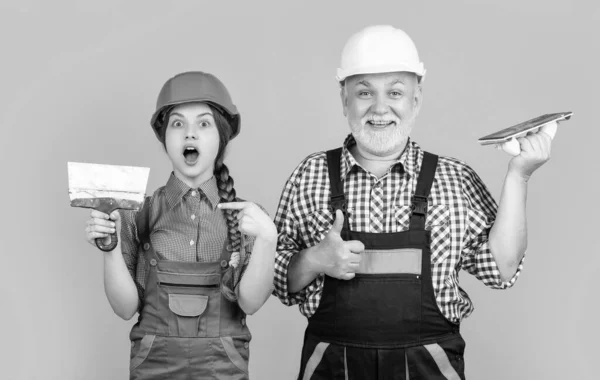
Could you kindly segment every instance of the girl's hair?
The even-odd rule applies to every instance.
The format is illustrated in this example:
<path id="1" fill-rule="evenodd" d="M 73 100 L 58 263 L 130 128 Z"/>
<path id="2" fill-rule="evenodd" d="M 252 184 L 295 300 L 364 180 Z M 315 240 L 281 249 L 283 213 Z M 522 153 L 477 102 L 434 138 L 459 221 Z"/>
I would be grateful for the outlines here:
<path id="1" fill-rule="evenodd" d="M 236 192 L 234 188 L 234 180 L 229 174 L 229 170 L 223 162 L 225 150 L 230 140 L 232 129 L 229 120 L 220 109 L 209 103 L 206 103 L 211 110 L 219 133 L 219 147 L 215 161 L 214 173 L 217 183 L 218 191 L 220 198 L 223 203 L 236 201 Z M 229 300 L 233 302 L 237 300 L 235 289 L 241 273 L 245 258 L 242 254 L 241 234 L 238 227 L 237 210 L 222 210 L 226 219 L 228 234 L 228 240 L 227 249 L 230 253 L 235 252 L 239 252 L 241 257 L 239 264 L 236 268 L 229 266 L 226 270 L 222 278 L 221 290 L 224 296 Z M 170 113 L 176 107 L 172 106 L 161 112 L 159 118 L 161 126 L 159 131 L 161 143 L 166 151 L 165 137 Z"/>

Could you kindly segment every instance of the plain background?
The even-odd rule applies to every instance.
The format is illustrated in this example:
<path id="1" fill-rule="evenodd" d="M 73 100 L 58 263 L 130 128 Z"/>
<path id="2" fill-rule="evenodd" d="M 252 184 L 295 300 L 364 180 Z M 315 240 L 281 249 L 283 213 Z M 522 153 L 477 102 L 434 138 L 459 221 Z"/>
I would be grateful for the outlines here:
<path id="1" fill-rule="evenodd" d="M 479 173 L 497 199 L 510 156 L 477 143 L 478 137 L 544 113 L 574 110 L 574 117 L 560 126 L 553 147 L 553 158 L 530 180 L 528 201 L 529 245 L 524 271 L 514 289 L 493 292 L 463 272 L 461 283 L 475 302 L 476 312 L 461 326 L 467 342 L 466 361 L 468 379 L 597 379 L 599 270 L 597 150 L 598 134 L 600 9 L 596 1 L 457 1 L 447 2 L 361 1 L 293 2 L 117 1 L 2 1 L 0 7 L 0 103 L 2 196 L 0 302 L 0 325 L 3 331 L 0 347 L 0 379 L 127 379 L 131 322 L 115 317 L 104 295 L 102 280 L 102 255 L 84 241 L 84 225 L 90 211 L 68 207 L 67 160 L 151 167 L 148 193 L 167 182 L 171 165 L 148 125 L 160 87 L 173 74 L 188 70 L 203 70 L 216 74 L 227 85 L 242 114 L 242 133 L 231 145 L 227 160 L 240 195 L 262 204 L 273 216 L 284 182 L 302 158 L 313 152 L 339 146 L 348 132 L 334 78 L 345 39 L 366 25 L 391 24 L 405 30 L 415 41 L 428 72 L 424 87 L 424 102 L 412 137 L 425 149 L 465 160 Z M 252 379 L 293 379 L 297 371 L 305 321 L 295 307 L 286 308 L 274 297 L 249 322 L 253 335 L 250 366 Z"/>

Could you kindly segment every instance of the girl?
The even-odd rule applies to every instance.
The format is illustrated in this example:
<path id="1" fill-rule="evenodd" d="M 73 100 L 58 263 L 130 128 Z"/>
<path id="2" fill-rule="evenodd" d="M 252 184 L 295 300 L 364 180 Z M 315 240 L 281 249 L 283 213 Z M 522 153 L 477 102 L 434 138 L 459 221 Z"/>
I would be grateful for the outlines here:
<path id="1" fill-rule="evenodd" d="M 102 238 L 107 245 L 110 241 L 110 234 L 117 231 L 120 244 L 112 251 L 104 254 L 104 282 L 106 295 L 115 313 L 127 321 L 138 311 L 139 317 L 130 334 L 131 343 L 130 379 L 247 379 L 250 335 L 244 315 L 255 313 L 263 304 L 272 292 L 274 256 L 277 234 L 274 224 L 261 208 L 252 203 L 239 201 L 223 157 L 227 143 L 240 132 L 240 117 L 225 86 L 213 75 L 201 72 L 186 72 L 169 79 L 161 90 L 151 124 L 172 163 L 173 171 L 167 183 L 146 200 L 139 212 L 114 212 L 110 215 L 93 210 L 86 229 L 87 240 L 95 246 L 95 238 Z"/>

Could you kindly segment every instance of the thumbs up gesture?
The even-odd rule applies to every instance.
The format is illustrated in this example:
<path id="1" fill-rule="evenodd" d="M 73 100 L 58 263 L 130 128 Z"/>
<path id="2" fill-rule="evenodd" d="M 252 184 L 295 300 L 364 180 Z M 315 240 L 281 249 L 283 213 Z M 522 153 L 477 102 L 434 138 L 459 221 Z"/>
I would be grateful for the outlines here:
<path id="1" fill-rule="evenodd" d="M 348 280 L 354 278 L 356 272 L 359 268 L 359 264 L 361 259 L 360 253 L 364 251 L 365 248 L 362 242 L 354 240 L 352 241 L 344 241 L 341 237 L 341 233 L 344 222 L 344 217 L 341 210 L 336 210 L 335 220 L 330 230 L 322 241 L 314 247 L 320 252 L 316 257 L 319 262 L 320 272 L 324 273 L 331 277 L 339 279 Z"/>

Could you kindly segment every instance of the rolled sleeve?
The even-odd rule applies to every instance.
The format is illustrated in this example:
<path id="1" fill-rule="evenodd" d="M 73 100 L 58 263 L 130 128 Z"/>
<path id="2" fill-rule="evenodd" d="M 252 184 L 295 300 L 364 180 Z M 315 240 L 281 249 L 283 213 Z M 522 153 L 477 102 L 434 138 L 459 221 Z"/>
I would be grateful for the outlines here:
<path id="1" fill-rule="evenodd" d="M 288 227 L 278 228 L 279 232 L 278 238 L 277 251 L 275 256 L 274 273 L 274 290 L 273 294 L 277 296 L 285 306 L 289 306 L 305 302 L 307 298 L 309 286 L 296 293 L 290 293 L 288 289 L 288 270 L 292 257 L 301 250 L 296 242 L 289 238 L 294 234 L 289 226 Z"/>
<path id="2" fill-rule="evenodd" d="M 287 181 L 281 196 L 279 204 L 274 220 L 278 233 L 278 240 L 274 266 L 274 290 L 273 294 L 279 298 L 283 304 L 289 306 L 306 302 L 308 294 L 307 291 L 312 284 L 297 293 L 290 293 L 288 289 L 288 270 L 292 257 L 303 249 L 305 245 L 300 237 L 297 219 L 293 212 L 295 199 L 298 195 L 297 180 L 300 174 L 301 170 L 299 165 Z"/>
<path id="3" fill-rule="evenodd" d="M 466 232 L 463 242 L 462 259 L 462 268 L 489 287 L 495 289 L 508 289 L 514 285 L 522 270 L 525 257 L 522 258 L 514 275 L 507 281 L 503 280 L 494 257 L 489 247 L 489 233 L 494 223 L 497 211 L 497 205 L 489 191 L 480 178 L 468 165 L 463 172 L 462 181 L 462 191 L 468 202 L 469 206 L 467 211 Z"/>
<path id="4" fill-rule="evenodd" d="M 144 288 L 139 279 L 138 261 L 139 257 L 139 247 L 140 243 L 138 238 L 136 220 L 137 212 L 130 210 L 119 210 L 121 218 L 121 232 L 120 241 L 123 258 L 126 266 L 136 286 L 141 306 L 144 295 Z"/>
<path id="5" fill-rule="evenodd" d="M 121 248 L 124 260 L 128 270 L 133 279 L 135 280 L 138 258 L 138 254 L 139 242 L 137 238 L 137 230 L 135 220 L 136 212 L 129 210 L 120 210 L 121 222 L 121 235 L 120 233 Z"/>

